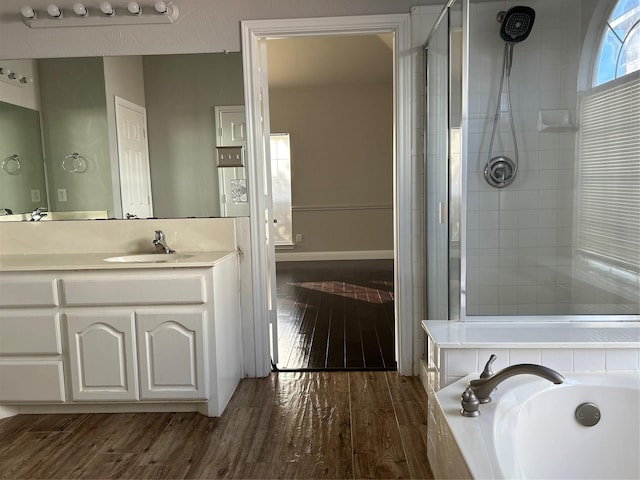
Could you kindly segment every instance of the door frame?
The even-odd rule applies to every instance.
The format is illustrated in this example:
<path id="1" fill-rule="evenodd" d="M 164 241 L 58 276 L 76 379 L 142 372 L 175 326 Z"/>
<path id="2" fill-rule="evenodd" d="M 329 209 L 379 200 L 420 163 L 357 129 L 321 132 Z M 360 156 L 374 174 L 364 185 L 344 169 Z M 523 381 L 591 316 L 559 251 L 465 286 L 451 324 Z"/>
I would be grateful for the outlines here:
<path id="1" fill-rule="evenodd" d="M 416 193 L 412 176 L 411 67 L 413 56 L 410 40 L 410 14 L 369 15 L 368 16 L 307 18 L 241 21 L 244 87 L 247 121 L 247 162 L 250 191 L 250 223 L 251 233 L 253 304 L 255 336 L 255 366 L 245 365 L 245 370 L 259 376 L 267 376 L 271 370 L 269 322 L 269 301 L 267 289 L 269 270 L 267 264 L 266 226 L 264 221 L 265 203 L 264 158 L 266 154 L 260 86 L 266 81 L 266 73 L 260 67 L 262 61 L 261 42 L 269 38 L 334 35 L 394 33 L 394 142 L 393 177 L 394 187 L 394 273 L 396 341 L 396 357 L 399 374 L 413 375 L 414 356 L 413 323 L 414 290 L 412 283 L 412 239 L 413 235 L 412 200 Z"/>

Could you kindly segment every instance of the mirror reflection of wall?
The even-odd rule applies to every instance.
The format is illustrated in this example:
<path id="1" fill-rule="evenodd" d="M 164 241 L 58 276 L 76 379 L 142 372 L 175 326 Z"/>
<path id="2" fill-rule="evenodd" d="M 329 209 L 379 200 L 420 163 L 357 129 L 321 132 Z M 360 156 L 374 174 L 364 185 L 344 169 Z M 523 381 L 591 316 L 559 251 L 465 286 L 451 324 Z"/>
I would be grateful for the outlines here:
<path id="1" fill-rule="evenodd" d="M 10 211 L 17 213 L 30 211 L 38 207 L 47 206 L 46 192 L 44 172 L 42 161 L 42 147 L 40 133 L 40 120 L 38 111 L 27 108 L 6 103 L 0 101 L 0 161 L 3 167 L 0 171 L 0 214 Z"/>
<path id="2" fill-rule="evenodd" d="M 113 216 L 113 206 L 108 129 L 107 104 L 103 58 L 88 58 L 60 59 L 45 59 L 38 62 L 40 85 L 44 147 L 51 211 L 61 212 L 91 210 L 107 210 Z M 63 162 L 66 156 L 78 152 L 86 159 L 86 171 L 81 173 L 68 171 L 63 168 Z"/>
<path id="3" fill-rule="evenodd" d="M 27 186 L 13 180 L 13 188 L 2 188 L 0 208 L 10 208 L 16 212 L 29 212 L 37 206 L 48 206 L 51 211 L 107 211 L 109 217 L 122 218 L 114 96 L 121 97 L 147 109 L 148 135 L 154 214 L 158 217 L 188 217 L 219 216 L 218 181 L 215 163 L 216 129 L 214 106 L 244 104 L 241 53 L 234 53 L 81 58 L 10 62 L 34 63 L 34 82 L 16 93 L 19 87 L 0 85 L 0 99 L 10 104 L 25 104 L 20 97 L 27 89 L 35 90 L 28 109 L 39 110 L 42 117 L 42 140 L 28 140 L 31 146 L 44 144 L 44 155 L 40 154 L 40 169 L 45 158 L 48 186 L 44 185 L 44 175 L 39 185 Z M 62 167 L 63 158 L 75 152 L 86 158 L 87 168 L 83 173 L 66 171 Z M 36 205 L 31 201 L 31 190 L 41 189 L 42 202 Z M 12 146 L 0 135 L 0 154 Z M 0 183 L 10 176 L 0 174 Z"/>
<path id="4" fill-rule="evenodd" d="M 162 217 L 183 217 L 190 216 L 203 217 L 220 215 L 218 177 L 216 162 L 216 139 L 215 106 L 244 105 L 242 70 L 242 57 L 239 52 L 223 54 L 160 55 L 144 57 L 145 92 L 149 133 L 149 145 L 152 187 L 155 215 Z"/>

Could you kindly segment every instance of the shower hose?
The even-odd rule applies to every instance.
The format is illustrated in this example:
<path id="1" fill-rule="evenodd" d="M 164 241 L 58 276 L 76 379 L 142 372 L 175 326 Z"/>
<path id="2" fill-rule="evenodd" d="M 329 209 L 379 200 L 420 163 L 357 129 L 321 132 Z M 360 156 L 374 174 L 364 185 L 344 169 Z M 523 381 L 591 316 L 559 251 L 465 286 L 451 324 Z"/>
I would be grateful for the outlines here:
<path id="1" fill-rule="evenodd" d="M 496 106 L 489 149 L 489 160 L 485 168 L 485 177 L 490 184 L 499 188 L 506 186 L 512 182 L 515 177 L 518 166 L 518 149 L 513 116 L 509 77 L 510 79 L 511 62 L 513 45 L 506 42 L 504 52 L 503 63 L 498 96 Z M 513 161 L 503 156 L 499 156 L 493 157 L 493 147 L 498 123 L 500 118 L 503 90 L 505 86 L 505 77 L 506 79 L 507 109 L 509 115 L 511 132 L 515 155 Z"/>

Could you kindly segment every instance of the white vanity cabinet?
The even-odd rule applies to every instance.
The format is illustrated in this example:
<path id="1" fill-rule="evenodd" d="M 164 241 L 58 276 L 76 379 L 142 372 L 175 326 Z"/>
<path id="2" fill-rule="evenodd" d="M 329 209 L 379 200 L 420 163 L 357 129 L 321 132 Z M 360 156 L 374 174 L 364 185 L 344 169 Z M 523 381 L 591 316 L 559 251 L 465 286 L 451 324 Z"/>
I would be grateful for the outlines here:
<path id="1" fill-rule="evenodd" d="M 96 269 L 41 272 L 13 272 L 0 274 L 5 293 L 0 294 L 0 404 L 48 403 L 59 402 L 69 411 L 75 405 L 85 404 L 82 411 L 92 411 L 90 405 L 100 406 L 97 411 L 109 411 L 109 405 L 126 404 L 128 409 L 144 410 L 144 405 L 168 409 L 175 403 L 214 417 L 221 414 L 242 376 L 241 335 L 237 254 L 223 256 L 213 264 L 202 266 Z"/>
<path id="2" fill-rule="evenodd" d="M 177 399 L 204 400 L 207 393 L 204 373 L 207 369 L 204 343 L 205 316 L 203 311 L 186 311 L 183 307 L 172 313 L 151 310 L 139 311 L 74 312 L 66 314 L 73 401 L 90 401 L 173 400 Z"/>
<path id="3" fill-rule="evenodd" d="M 177 399 L 204 400 L 207 395 L 206 380 L 208 351 L 204 336 L 208 310 L 212 312 L 214 282 L 211 269 L 156 269 L 144 271 L 69 273 L 62 278 L 62 304 L 65 308 L 73 401 L 92 401 L 173 400 Z"/>

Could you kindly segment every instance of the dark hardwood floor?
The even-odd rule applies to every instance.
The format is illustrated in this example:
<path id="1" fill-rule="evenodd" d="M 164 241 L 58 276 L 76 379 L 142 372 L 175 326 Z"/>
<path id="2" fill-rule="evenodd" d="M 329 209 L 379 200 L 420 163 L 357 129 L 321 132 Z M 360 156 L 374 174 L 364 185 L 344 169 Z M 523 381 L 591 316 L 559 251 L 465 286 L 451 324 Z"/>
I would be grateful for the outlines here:
<path id="1" fill-rule="evenodd" d="M 433 478 L 426 456 L 427 397 L 420 382 L 416 377 L 403 377 L 394 372 L 278 372 L 265 378 L 243 379 L 221 418 L 208 418 L 196 413 L 133 413 L 111 414 L 22 415 L 0 420 L 0 478 L 9 479 L 345 479 Z"/>
<path id="2" fill-rule="evenodd" d="M 376 370 L 396 370 L 395 353 L 395 331 L 393 273 L 393 260 L 358 260 L 346 261 L 280 262 L 277 266 L 277 278 L 279 357 L 277 367 L 282 370 L 355 370 L 359 369 Z"/>

